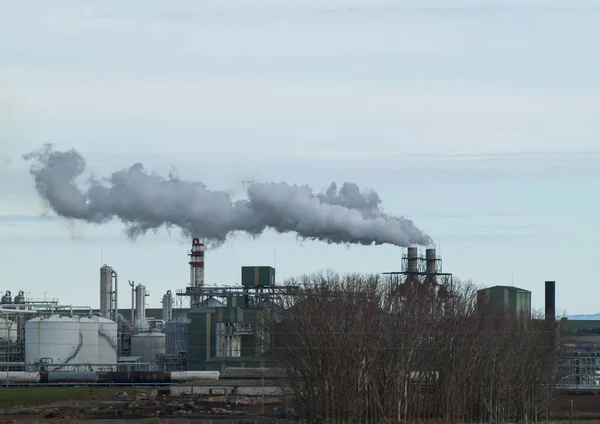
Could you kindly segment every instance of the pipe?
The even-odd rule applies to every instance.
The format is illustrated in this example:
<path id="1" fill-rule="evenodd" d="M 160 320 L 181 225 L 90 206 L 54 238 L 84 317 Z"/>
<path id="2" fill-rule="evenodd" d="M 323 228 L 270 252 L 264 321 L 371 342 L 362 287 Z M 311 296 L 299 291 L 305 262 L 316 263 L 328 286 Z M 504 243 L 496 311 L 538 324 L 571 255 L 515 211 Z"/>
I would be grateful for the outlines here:
<path id="1" fill-rule="evenodd" d="M 135 308 L 134 304 L 135 292 L 135 285 L 134 281 L 129 280 L 129 282 L 128 282 L 132 289 L 131 300 L 131 322 L 130 320 L 132 327 L 135 323 Z"/>
<path id="2" fill-rule="evenodd" d="M 119 322 L 117 321 L 118 317 L 118 280 L 116 271 L 112 270 L 112 276 L 114 279 L 114 314 L 113 321 L 115 322 Z"/>
<path id="3" fill-rule="evenodd" d="M 13 309 L 1 308 L 0 306 L 0 313 L 4 313 L 4 312 L 8 313 L 21 314 L 36 314 L 39 312 L 37 311 L 28 310 L 20 309 Z"/>
<path id="4" fill-rule="evenodd" d="M 10 304 L 0 304 L 0 308 L 3 310 L 9 310 L 13 311 L 22 310 L 26 310 L 23 308 L 38 308 L 37 312 L 41 310 L 50 310 L 51 313 L 53 313 L 57 310 L 61 310 L 68 309 L 72 316 L 74 309 L 85 309 L 89 310 L 89 314 L 92 315 L 92 307 L 90 306 L 59 305 L 37 304 L 16 304 L 12 303 Z"/>

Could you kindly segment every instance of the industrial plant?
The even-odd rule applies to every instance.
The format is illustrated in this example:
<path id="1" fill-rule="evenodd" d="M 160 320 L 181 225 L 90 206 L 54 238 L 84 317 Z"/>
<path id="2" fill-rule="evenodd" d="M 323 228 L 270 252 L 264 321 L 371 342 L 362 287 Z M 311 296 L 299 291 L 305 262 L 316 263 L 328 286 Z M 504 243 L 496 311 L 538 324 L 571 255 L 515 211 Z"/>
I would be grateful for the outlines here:
<path id="1" fill-rule="evenodd" d="M 110 382 L 163 384 L 201 379 L 214 380 L 234 369 L 273 369 L 279 365 L 267 354 L 275 342 L 274 330 L 278 320 L 277 304 L 281 299 L 296 294 L 298 286 L 276 284 L 275 268 L 268 266 L 242 266 L 239 286 L 208 286 L 204 282 L 205 246 L 198 238 L 193 238 L 189 256 L 190 281 L 186 288 L 166 291 L 162 297 L 162 308 L 146 308 L 146 298 L 149 294 L 144 285 L 127 280 L 127 285 L 131 288 L 130 307 L 123 307 L 130 299 L 118 299 L 118 271 L 107 265 L 101 266 L 99 275 L 100 309 L 84 306 L 63 305 L 56 299 L 28 299 L 22 290 L 13 297 L 11 291 L 6 291 L 2 297 L 0 329 L 0 370 L 0 381 L 42 383 L 50 381 Z M 596 345 L 599 322 L 556 320 L 555 281 L 546 281 L 545 319 L 558 322 L 563 332 L 568 334 L 569 370 L 564 381 L 564 387 L 589 389 L 600 388 Z M 422 257 L 416 247 L 409 247 L 402 259 L 401 270 L 381 273 L 397 285 L 399 296 L 426 291 L 426 295 L 450 302 L 453 291 L 453 275 L 442 271 L 442 261 L 434 249 L 427 249 Z M 497 286 L 478 290 L 477 307 L 491 306 L 496 309 L 516 316 L 531 317 L 531 292 L 513 286 Z"/>

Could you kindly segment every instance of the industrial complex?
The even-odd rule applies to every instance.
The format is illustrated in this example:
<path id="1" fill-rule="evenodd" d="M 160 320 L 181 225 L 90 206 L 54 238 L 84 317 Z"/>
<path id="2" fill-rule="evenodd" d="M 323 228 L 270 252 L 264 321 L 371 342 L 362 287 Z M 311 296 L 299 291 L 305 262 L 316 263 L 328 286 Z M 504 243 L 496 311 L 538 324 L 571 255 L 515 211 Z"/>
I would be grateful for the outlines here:
<path id="1" fill-rule="evenodd" d="M 131 289 L 131 306 L 123 307 L 128 301 L 117 297 L 119 280 L 117 270 L 107 265 L 101 266 L 99 278 L 100 306 L 98 310 L 82 306 L 62 305 L 56 300 L 28 300 L 21 290 L 14 296 L 7 290 L 2 298 L 0 328 L 0 371 L 0 381 L 41 383 L 51 381 L 107 382 L 136 383 L 169 383 L 201 379 L 214 380 L 234 369 L 262 370 L 276 368 L 277 364 L 267 354 L 274 344 L 274 328 L 277 324 L 277 301 L 296 292 L 299 287 L 276 284 L 275 268 L 246 266 L 241 269 L 240 286 L 207 286 L 204 280 L 205 245 L 194 237 L 189 255 L 190 281 L 185 289 L 167 290 L 162 299 L 162 308 L 146 309 L 145 301 L 148 294 L 144 285 L 127 282 Z M 600 349 L 600 321 L 574 321 L 563 318 L 556 321 L 567 342 L 567 371 L 563 387 L 572 389 L 593 390 L 600 387 Z M 417 248 L 410 247 L 402 259 L 402 270 L 383 273 L 404 289 L 430 290 L 436 297 L 450 297 L 452 292 L 452 274 L 442 272 L 442 262 L 434 249 L 427 249 L 422 257 Z M 518 316 L 531 316 L 531 292 L 513 286 L 497 286 L 478 290 L 477 306 L 489 305 Z M 545 320 L 556 320 L 555 305 L 555 281 L 546 281 Z"/>

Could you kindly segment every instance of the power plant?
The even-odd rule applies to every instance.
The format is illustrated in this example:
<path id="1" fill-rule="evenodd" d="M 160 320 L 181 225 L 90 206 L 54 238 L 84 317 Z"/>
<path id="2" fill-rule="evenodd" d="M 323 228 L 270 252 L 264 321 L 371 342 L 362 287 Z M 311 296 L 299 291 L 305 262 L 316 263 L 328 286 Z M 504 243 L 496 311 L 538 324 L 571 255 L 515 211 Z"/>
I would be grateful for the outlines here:
<path id="1" fill-rule="evenodd" d="M 30 299 L 20 290 L 14 298 L 8 289 L 2 297 L 0 328 L 0 371 L 0 381 L 13 384 L 54 381 L 146 383 L 164 384 L 192 379 L 216 379 L 233 368 L 268 369 L 278 367 L 265 353 L 273 346 L 273 328 L 277 321 L 277 302 L 284 297 L 296 294 L 299 287 L 277 285 L 275 268 L 268 266 L 243 266 L 240 271 L 240 284 L 236 286 L 206 285 L 204 277 L 205 247 L 198 238 L 193 238 L 189 255 L 190 280 L 186 288 L 166 291 L 162 297 L 161 308 L 147 308 L 146 301 L 149 293 L 145 285 L 128 280 L 131 291 L 131 308 L 120 308 L 118 294 L 118 272 L 109 265 L 100 267 L 100 309 L 62 304 L 56 299 Z M 421 257 L 417 248 L 409 247 L 401 260 L 401 270 L 381 273 L 394 283 L 400 297 L 420 293 L 446 301 L 452 300 L 453 274 L 442 271 L 442 260 L 433 248 L 427 248 Z M 479 290 L 477 294 L 477 308 L 492 307 L 499 311 L 519 316 L 531 316 L 531 292 L 513 286 L 495 286 Z M 594 343 L 588 343 L 592 332 L 588 327 L 600 328 L 600 322 L 558 320 L 561 329 L 570 334 L 572 358 L 588 357 L 595 361 L 597 354 Z M 576 388 L 600 386 L 600 378 L 573 363 L 574 372 L 566 381 Z M 556 282 L 545 281 L 544 320 L 556 321 Z M 581 331 L 585 332 L 585 340 L 577 337 Z"/>
<path id="2" fill-rule="evenodd" d="M 0 368 L 9 372 L 22 373 L 20 378 L 36 378 L 33 373 L 51 373 L 55 378 L 59 373 L 72 372 L 94 373 L 145 372 L 223 372 L 230 367 L 262 368 L 276 366 L 263 355 L 273 346 L 272 327 L 277 318 L 276 301 L 297 292 L 298 287 L 277 285 L 275 269 L 269 266 L 243 266 L 240 271 L 240 286 L 207 286 L 204 281 L 205 247 L 199 238 L 193 238 L 189 255 L 190 281 L 185 289 L 167 290 L 162 297 L 162 308 L 150 309 L 145 306 L 149 293 L 145 285 L 128 280 L 131 291 L 131 309 L 120 308 L 118 293 L 118 272 L 112 267 L 104 264 L 100 269 L 100 307 L 97 311 L 90 307 L 62 305 L 56 299 L 42 300 L 28 299 L 21 290 L 13 299 L 9 290 L 2 296 L 0 335 Z M 427 249 L 425 257 L 419 257 L 417 248 L 409 248 L 402 262 L 402 271 L 387 273 L 394 278 L 404 275 L 397 285 L 401 288 L 429 287 L 439 296 L 447 295 L 452 275 L 441 271 L 441 259 L 436 256 L 435 249 Z M 189 307 L 184 307 L 185 300 L 189 298 Z"/>

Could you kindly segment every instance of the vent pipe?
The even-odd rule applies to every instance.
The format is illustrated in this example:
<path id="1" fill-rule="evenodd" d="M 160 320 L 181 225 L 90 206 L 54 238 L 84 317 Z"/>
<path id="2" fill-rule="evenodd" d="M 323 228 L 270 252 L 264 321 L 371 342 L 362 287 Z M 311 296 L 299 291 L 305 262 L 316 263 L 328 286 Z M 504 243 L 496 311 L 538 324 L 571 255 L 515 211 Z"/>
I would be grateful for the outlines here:
<path id="1" fill-rule="evenodd" d="M 556 317 L 555 281 L 545 281 L 545 319 L 551 321 L 555 321 Z"/>

